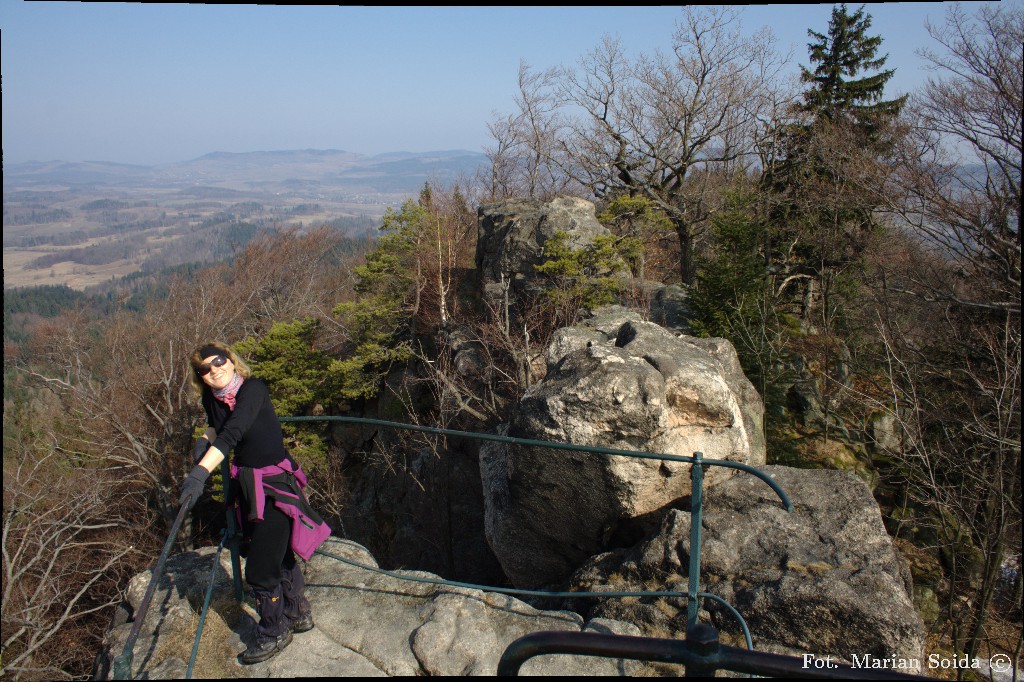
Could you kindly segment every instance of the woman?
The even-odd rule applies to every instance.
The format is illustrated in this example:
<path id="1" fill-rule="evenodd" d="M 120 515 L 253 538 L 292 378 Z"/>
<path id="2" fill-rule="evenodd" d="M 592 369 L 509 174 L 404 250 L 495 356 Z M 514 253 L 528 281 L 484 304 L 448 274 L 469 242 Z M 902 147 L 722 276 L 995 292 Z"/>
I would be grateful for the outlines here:
<path id="1" fill-rule="evenodd" d="M 309 506 L 301 489 L 307 484 L 304 474 L 285 449 L 282 432 L 265 383 L 252 377 L 246 364 L 225 344 L 210 342 L 197 349 L 190 358 L 192 383 L 201 398 L 210 426 L 198 441 L 194 455 L 199 460 L 184 482 L 180 504 L 195 504 L 209 475 L 233 449 L 230 498 L 239 504 L 239 517 L 248 546 L 244 578 L 253 591 L 259 617 L 256 642 L 240 656 L 242 663 L 257 663 L 275 656 L 291 642 L 293 632 L 306 632 L 314 627 L 310 604 L 304 596 L 304 580 L 295 553 L 308 560 L 316 548 L 330 533 L 330 529 Z"/>

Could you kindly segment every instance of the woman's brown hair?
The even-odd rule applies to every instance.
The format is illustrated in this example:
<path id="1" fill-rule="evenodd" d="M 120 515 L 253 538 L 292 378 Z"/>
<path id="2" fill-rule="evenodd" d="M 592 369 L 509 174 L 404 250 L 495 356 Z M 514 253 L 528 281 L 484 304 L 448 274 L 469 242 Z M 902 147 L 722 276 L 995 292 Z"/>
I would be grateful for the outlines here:
<path id="1" fill-rule="evenodd" d="M 235 367 L 235 371 L 245 379 L 251 377 L 251 370 L 247 364 L 225 344 L 215 341 L 202 343 L 190 356 L 190 368 L 189 375 L 190 383 L 196 395 L 201 397 L 204 391 L 210 390 L 197 372 L 198 368 L 202 365 L 205 357 L 209 357 L 209 350 L 212 349 L 228 358 Z M 203 350 L 208 351 L 203 356 Z"/>

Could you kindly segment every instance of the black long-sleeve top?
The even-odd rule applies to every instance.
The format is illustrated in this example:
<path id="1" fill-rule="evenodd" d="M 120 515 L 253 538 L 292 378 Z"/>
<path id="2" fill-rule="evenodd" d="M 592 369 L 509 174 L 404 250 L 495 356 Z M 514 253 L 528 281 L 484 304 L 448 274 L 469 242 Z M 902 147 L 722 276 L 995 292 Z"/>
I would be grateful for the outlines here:
<path id="1" fill-rule="evenodd" d="M 234 449 L 234 462 L 237 466 L 258 468 L 278 464 L 284 459 L 291 459 L 284 445 L 280 423 L 272 404 L 267 386 L 262 380 L 250 378 L 244 380 L 236 395 L 236 403 L 233 411 L 223 402 L 215 398 L 210 390 L 204 390 L 202 401 L 210 425 L 218 433 L 213 445 L 227 456 Z"/>

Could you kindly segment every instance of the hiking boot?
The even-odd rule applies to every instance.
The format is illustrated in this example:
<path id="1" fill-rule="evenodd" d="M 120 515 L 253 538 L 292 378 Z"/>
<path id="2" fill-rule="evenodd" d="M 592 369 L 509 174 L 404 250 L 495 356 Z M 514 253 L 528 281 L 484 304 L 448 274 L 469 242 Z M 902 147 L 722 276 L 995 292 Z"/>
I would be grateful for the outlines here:
<path id="1" fill-rule="evenodd" d="M 292 633 L 290 629 L 283 634 L 273 639 L 268 639 L 258 642 L 247 649 L 240 655 L 240 661 L 244 664 L 253 664 L 262 662 L 268 660 L 284 650 L 292 640 Z"/>
<path id="2" fill-rule="evenodd" d="M 288 625 L 288 619 L 284 612 L 284 599 L 282 595 L 282 587 L 280 584 L 271 591 L 254 589 L 253 594 L 259 619 L 256 628 L 256 643 L 241 653 L 240 660 L 243 664 L 258 663 L 270 659 L 282 651 L 292 641 L 292 632 Z"/>
<path id="3" fill-rule="evenodd" d="M 296 633 L 303 633 L 313 629 L 315 625 L 313 619 L 311 612 L 306 614 L 301 614 L 296 618 L 289 621 L 289 631 Z"/>

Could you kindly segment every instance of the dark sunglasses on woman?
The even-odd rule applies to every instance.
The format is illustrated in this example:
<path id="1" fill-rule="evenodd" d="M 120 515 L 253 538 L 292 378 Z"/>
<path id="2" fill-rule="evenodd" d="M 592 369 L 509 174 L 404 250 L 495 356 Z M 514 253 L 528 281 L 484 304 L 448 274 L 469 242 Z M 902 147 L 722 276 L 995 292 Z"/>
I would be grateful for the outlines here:
<path id="1" fill-rule="evenodd" d="M 207 364 L 202 364 L 197 367 L 195 371 L 199 377 L 203 377 L 210 373 L 212 367 L 221 367 L 227 363 L 228 359 L 226 356 L 218 355 Z"/>

